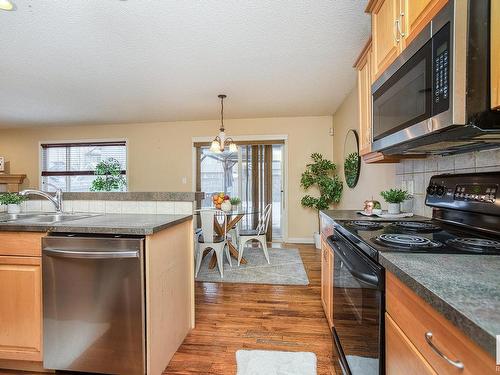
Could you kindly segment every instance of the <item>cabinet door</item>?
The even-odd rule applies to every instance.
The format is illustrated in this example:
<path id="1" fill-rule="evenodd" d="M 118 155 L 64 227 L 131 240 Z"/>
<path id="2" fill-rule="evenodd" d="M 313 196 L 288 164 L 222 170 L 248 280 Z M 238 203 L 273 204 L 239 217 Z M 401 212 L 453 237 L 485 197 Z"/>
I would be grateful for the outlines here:
<path id="1" fill-rule="evenodd" d="M 332 316 L 333 312 L 332 297 L 333 288 L 332 281 L 332 274 L 331 267 L 332 269 L 331 256 L 331 252 L 328 245 L 324 239 L 322 239 L 321 276 L 321 299 L 323 307 L 324 312 L 328 322 L 330 329 L 332 326 Z"/>
<path id="2" fill-rule="evenodd" d="M 402 27 L 404 31 L 403 48 L 411 42 L 425 26 L 441 9 L 447 2 L 449 0 L 404 0 L 404 11 L 402 12 L 403 16 L 401 17 Z"/>
<path id="3" fill-rule="evenodd" d="M 0 256 L 0 359 L 42 361 L 41 349 L 42 345 L 42 322 L 41 310 L 42 306 L 41 295 L 41 263 L 39 257 L 22 257 Z"/>
<path id="4" fill-rule="evenodd" d="M 372 13 L 372 35 L 373 61 L 373 69 L 376 79 L 392 63 L 399 53 L 401 41 L 401 37 L 398 33 L 398 27 L 397 22 L 400 22 L 400 0 L 381 0 L 375 4 Z"/>
<path id="5" fill-rule="evenodd" d="M 359 109 L 359 120 L 360 150 L 360 155 L 368 154 L 371 150 L 371 56 L 371 47 L 366 53 L 365 57 L 358 69 L 358 87 Z"/>
<path id="6" fill-rule="evenodd" d="M 397 375 L 402 374 L 413 375 L 436 374 L 436 373 L 391 318 L 386 312 L 385 317 L 386 359 L 386 375 Z"/>

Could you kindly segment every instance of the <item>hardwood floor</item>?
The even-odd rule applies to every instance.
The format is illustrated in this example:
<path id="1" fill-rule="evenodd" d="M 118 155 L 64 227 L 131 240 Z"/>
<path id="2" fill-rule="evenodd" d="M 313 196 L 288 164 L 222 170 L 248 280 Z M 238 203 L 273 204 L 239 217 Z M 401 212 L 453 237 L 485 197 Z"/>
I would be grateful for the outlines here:
<path id="1" fill-rule="evenodd" d="M 301 245 L 289 244 L 282 247 L 299 248 L 310 282 L 309 286 L 287 286 L 196 282 L 196 327 L 187 337 L 172 359 L 164 374 L 172 375 L 177 374 L 234 375 L 236 371 L 235 352 L 240 349 L 252 349 L 298 351 L 310 351 L 316 353 L 318 361 L 318 375 L 335 374 L 332 364 L 332 339 L 320 300 L 320 291 L 321 263 L 320 252 L 311 245 Z"/>
<path id="2" fill-rule="evenodd" d="M 235 352 L 240 349 L 253 349 L 315 352 L 318 360 L 318 375 L 331 375 L 336 373 L 331 362 L 333 357 L 331 336 L 320 300 L 321 253 L 311 245 L 301 245 L 289 244 L 281 247 L 299 249 L 310 282 L 309 286 L 287 286 L 196 282 L 196 327 L 187 337 L 172 359 L 164 374 L 175 375 L 199 374 L 208 375 L 234 375 L 236 371 Z M 23 372 L 0 370 L 0 375 L 22 374 L 35 374 L 30 372 Z M 279 243 L 272 246 L 279 247 Z M 73 373 L 64 372 L 65 375 Z"/>

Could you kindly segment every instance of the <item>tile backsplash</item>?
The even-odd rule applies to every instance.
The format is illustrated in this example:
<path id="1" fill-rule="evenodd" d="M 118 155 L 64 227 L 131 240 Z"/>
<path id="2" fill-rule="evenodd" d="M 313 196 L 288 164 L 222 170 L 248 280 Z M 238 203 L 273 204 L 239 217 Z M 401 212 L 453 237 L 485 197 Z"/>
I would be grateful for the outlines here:
<path id="1" fill-rule="evenodd" d="M 414 195 L 413 208 L 414 213 L 428 217 L 432 216 L 432 208 L 425 206 L 425 192 L 430 179 L 433 175 L 445 173 L 465 173 L 495 171 L 500 171 L 500 148 L 490 150 L 478 151 L 455 155 L 445 156 L 431 156 L 425 159 L 403 159 L 396 167 L 396 184 Z"/>
<path id="2" fill-rule="evenodd" d="M 147 214 L 193 214 L 194 203 L 185 201 L 124 201 L 102 200 L 64 200 L 63 207 L 64 212 L 69 212 L 109 213 L 126 214 L 130 213 Z M 34 199 L 22 203 L 21 208 L 23 212 L 33 211 L 54 212 L 54 205 L 50 202 L 45 200 Z M 0 206 L 0 212 L 6 210 L 6 206 Z"/>

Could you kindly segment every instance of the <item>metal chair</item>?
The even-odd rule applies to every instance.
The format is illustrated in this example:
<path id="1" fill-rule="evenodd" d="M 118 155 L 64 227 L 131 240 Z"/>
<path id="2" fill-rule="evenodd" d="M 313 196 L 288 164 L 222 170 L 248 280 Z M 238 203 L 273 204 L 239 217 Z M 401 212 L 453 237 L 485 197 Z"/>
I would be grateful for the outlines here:
<path id="1" fill-rule="evenodd" d="M 224 252 L 226 256 L 231 267 L 232 267 L 231 259 L 227 242 L 227 217 L 224 211 L 212 209 L 203 209 L 199 210 L 196 210 L 200 212 L 202 230 L 198 235 L 197 241 L 196 262 L 196 268 L 195 277 L 197 277 L 201 264 L 203 256 L 203 252 L 207 249 L 210 248 L 214 250 L 221 278 L 223 278 L 223 274 Z M 223 221 L 223 234 L 220 235 L 214 231 L 214 220 Z"/>
<path id="2" fill-rule="evenodd" d="M 239 243 L 238 266 L 239 266 L 242 258 L 246 242 L 251 240 L 255 240 L 259 241 L 261 245 L 268 264 L 270 264 L 269 254 L 268 254 L 266 234 L 268 227 L 269 222 L 272 209 L 272 204 L 268 204 L 265 208 L 262 215 L 260 216 L 258 224 L 256 229 L 247 231 L 239 231 Z"/>

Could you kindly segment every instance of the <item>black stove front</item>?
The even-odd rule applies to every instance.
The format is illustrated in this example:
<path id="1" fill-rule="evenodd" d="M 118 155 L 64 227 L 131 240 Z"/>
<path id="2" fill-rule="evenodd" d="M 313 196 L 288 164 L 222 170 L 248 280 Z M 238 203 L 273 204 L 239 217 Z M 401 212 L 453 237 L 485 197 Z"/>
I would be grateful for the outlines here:
<path id="1" fill-rule="evenodd" d="M 338 355 L 340 366 L 344 374 L 365 375 L 384 375 L 384 323 L 383 316 L 385 308 L 385 271 L 378 261 L 380 253 L 388 252 L 423 253 L 500 255 L 500 201 L 497 197 L 497 193 L 500 189 L 500 172 L 491 173 L 454 175 L 438 175 L 431 178 L 426 198 L 426 204 L 433 207 L 433 218 L 426 220 L 363 220 L 362 216 L 356 220 L 335 220 L 334 236 L 329 237 L 328 242 L 334 253 L 333 277 L 334 295 L 333 299 L 334 347 Z"/>

